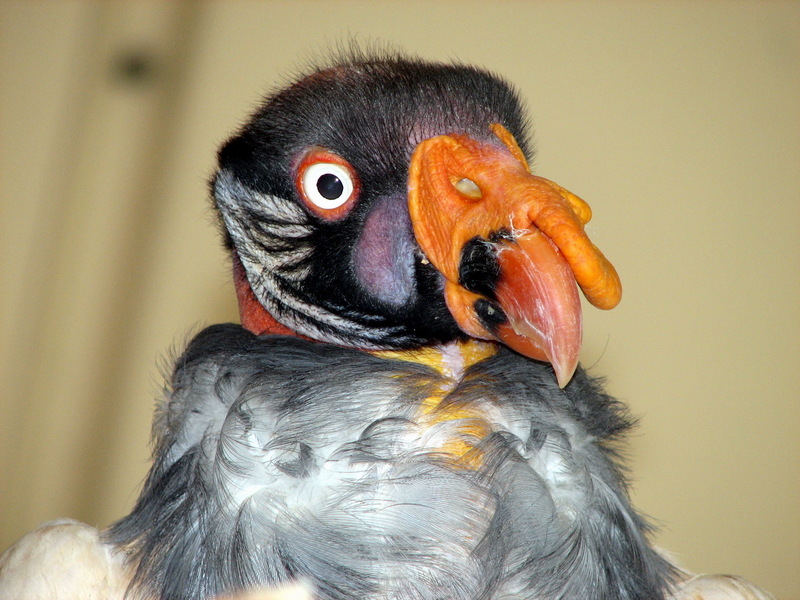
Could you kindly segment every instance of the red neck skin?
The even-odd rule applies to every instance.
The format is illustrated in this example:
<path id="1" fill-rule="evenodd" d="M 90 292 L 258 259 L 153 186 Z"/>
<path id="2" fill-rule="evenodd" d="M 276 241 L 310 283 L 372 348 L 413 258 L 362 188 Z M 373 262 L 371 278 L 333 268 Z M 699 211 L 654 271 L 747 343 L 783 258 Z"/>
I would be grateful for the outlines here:
<path id="1" fill-rule="evenodd" d="M 253 292 L 238 254 L 234 251 L 232 255 L 234 284 L 238 301 L 241 323 L 244 328 L 257 335 L 271 334 L 286 335 L 308 339 L 275 320 L 273 316 L 262 306 Z"/>

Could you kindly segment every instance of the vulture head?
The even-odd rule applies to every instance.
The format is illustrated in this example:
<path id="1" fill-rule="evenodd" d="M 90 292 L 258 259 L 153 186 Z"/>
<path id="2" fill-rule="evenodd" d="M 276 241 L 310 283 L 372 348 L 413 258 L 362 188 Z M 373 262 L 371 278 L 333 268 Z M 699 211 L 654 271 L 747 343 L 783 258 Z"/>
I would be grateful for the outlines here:
<path id="1" fill-rule="evenodd" d="M 562 388 L 576 369 L 582 333 L 578 286 L 593 305 L 606 309 L 617 305 L 622 290 L 616 272 L 583 231 L 592 214 L 586 203 L 560 186 L 530 173 L 525 119 L 518 96 L 508 83 L 489 72 L 470 66 L 425 63 L 398 57 L 374 59 L 361 57 L 314 72 L 270 98 L 219 152 L 219 169 L 211 185 L 232 262 L 242 324 L 253 333 L 283 333 L 365 350 L 403 350 L 473 338 L 498 341 L 526 356 L 551 363 Z"/>

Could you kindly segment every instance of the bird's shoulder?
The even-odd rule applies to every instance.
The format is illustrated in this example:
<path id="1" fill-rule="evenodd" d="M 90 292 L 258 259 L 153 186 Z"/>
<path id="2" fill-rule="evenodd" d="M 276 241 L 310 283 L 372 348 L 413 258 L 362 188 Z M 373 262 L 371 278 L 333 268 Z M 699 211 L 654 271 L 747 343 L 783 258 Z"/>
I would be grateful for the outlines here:
<path id="1" fill-rule="evenodd" d="M 44 524 L 19 540 L 0 557 L 0 598 L 22 600 L 122 600 L 131 577 L 124 565 L 124 555 L 102 541 L 98 530 L 88 525 L 69 519 L 62 519 Z"/>

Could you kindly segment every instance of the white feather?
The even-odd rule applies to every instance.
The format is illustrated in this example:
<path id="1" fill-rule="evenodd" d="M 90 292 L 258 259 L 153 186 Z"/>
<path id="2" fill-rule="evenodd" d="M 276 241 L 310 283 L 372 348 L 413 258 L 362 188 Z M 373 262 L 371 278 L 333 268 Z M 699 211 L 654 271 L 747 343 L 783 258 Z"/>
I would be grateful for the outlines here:
<path id="1" fill-rule="evenodd" d="M 76 521 L 65 519 L 44 524 L 21 539 L 0 556 L 0 598 L 19 600 L 122 600 L 130 578 L 123 564 L 124 556 L 102 542 L 96 529 Z"/>

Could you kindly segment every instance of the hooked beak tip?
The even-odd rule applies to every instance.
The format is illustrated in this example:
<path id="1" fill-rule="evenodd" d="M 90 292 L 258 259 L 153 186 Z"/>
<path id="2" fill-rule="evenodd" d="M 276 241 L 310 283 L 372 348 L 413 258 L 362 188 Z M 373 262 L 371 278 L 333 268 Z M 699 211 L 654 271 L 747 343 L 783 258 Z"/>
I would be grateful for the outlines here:
<path id="1" fill-rule="evenodd" d="M 551 361 L 551 364 L 554 370 L 559 388 L 564 388 L 572 379 L 577 367 L 577 360 L 572 361 Z"/>

